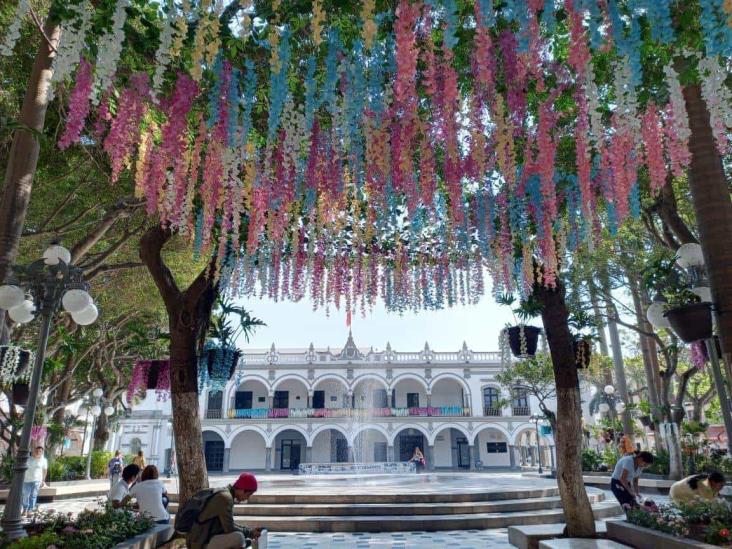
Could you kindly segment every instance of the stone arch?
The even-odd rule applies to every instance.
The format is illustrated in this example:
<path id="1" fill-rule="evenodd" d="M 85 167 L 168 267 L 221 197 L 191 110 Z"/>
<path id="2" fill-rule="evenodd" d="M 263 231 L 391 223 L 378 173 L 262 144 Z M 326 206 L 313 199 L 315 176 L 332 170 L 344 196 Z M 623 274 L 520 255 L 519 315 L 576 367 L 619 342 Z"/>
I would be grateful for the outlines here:
<path id="1" fill-rule="evenodd" d="M 266 446 L 268 442 L 268 436 L 265 430 L 255 425 L 244 425 L 239 427 L 238 427 L 230 433 L 229 438 L 229 442 L 233 441 L 236 436 L 243 432 L 250 431 L 256 432 L 261 435 L 265 442 Z"/>
<path id="2" fill-rule="evenodd" d="M 313 430 L 310 437 L 305 436 L 308 446 L 312 446 L 315 439 L 318 435 L 323 432 L 331 429 L 340 432 L 346 439 L 350 445 L 352 441 L 351 437 L 347 430 L 341 426 L 337 424 L 331 424 L 327 425 L 322 425 L 314 430 Z"/>
<path id="3" fill-rule="evenodd" d="M 352 434 L 351 443 L 352 445 L 358 435 L 361 433 L 368 430 L 372 430 L 376 431 L 380 433 L 384 436 L 387 443 L 393 443 L 392 436 L 388 433 L 386 429 L 379 425 L 374 424 L 372 425 L 362 425 L 354 430 Z"/>
<path id="4" fill-rule="evenodd" d="M 512 445 L 517 445 L 521 436 L 527 432 L 534 433 L 536 429 L 534 425 L 530 423 L 523 423 L 516 427 L 513 431 L 509 439 Z"/>
<path id="5" fill-rule="evenodd" d="M 239 380 L 239 383 L 230 383 L 224 394 L 224 406 L 231 402 L 237 389 L 249 381 L 259 382 L 264 386 L 267 394 L 272 392 L 269 381 L 263 376 L 247 374 Z"/>
<path id="6" fill-rule="evenodd" d="M 454 373 L 450 372 L 445 372 L 438 374 L 431 379 L 428 386 L 430 393 L 436 383 L 445 379 L 451 379 L 457 382 L 462 388 L 465 394 L 467 399 L 470 399 L 471 391 L 469 386 L 464 378 Z"/>
<path id="7" fill-rule="evenodd" d="M 421 384 L 427 394 L 430 392 L 429 384 L 426 379 L 422 376 L 417 374 L 411 373 L 403 373 L 394 378 L 388 386 L 388 389 L 391 390 L 395 388 L 397 384 L 404 380 L 410 379 L 416 381 Z"/>
<path id="8" fill-rule="evenodd" d="M 507 441 L 512 441 L 512 437 L 508 430 L 503 426 L 497 423 L 487 423 L 474 430 L 472 434 L 472 438 L 468 439 L 473 445 L 479 433 L 485 430 L 489 429 L 493 429 L 503 434 Z"/>
<path id="9" fill-rule="evenodd" d="M 471 436 L 468 430 L 464 426 L 457 424 L 444 424 L 434 429 L 432 435 L 428 439 L 430 445 L 434 445 L 437 437 L 439 434 L 446 430 L 455 429 L 460 432 L 465 436 L 468 441 L 471 441 Z"/>
<path id="10" fill-rule="evenodd" d="M 397 436 L 404 430 L 413 429 L 419 431 L 424 435 L 425 441 L 430 441 L 430 436 L 429 432 L 424 426 L 417 424 L 404 424 L 395 429 L 391 436 L 387 438 L 388 442 L 393 446 Z"/>
<path id="11" fill-rule="evenodd" d="M 289 373 L 282 376 L 274 380 L 271 384 L 269 390 L 270 396 L 273 395 L 275 390 L 284 382 L 290 380 L 294 380 L 302 383 L 309 392 L 310 390 L 310 384 L 306 378 L 302 375 L 293 373 Z"/>
<path id="12" fill-rule="evenodd" d="M 278 434 L 288 430 L 292 430 L 297 432 L 301 434 L 304 438 L 306 442 L 309 440 L 309 436 L 306 430 L 299 426 L 295 425 L 282 425 L 270 434 L 269 440 L 267 440 L 267 446 L 270 447 L 272 446 Z"/>
<path id="13" fill-rule="evenodd" d="M 318 376 L 314 379 L 308 387 L 309 391 L 313 391 L 319 384 L 325 381 L 334 380 L 340 382 L 344 386 L 347 391 L 350 391 L 350 387 L 347 379 L 343 376 L 339 374 L 333 373 L 327 373 Z"/>
<path id="14" fill-rule="evenodd" d="M 224 430 L 218 427 L 214 426 L 207 425 L 201 430 L 201 434 L 204 438 L 205 433 L 209 432 L 213 433 L 217 435 L 226 443 L 228 442 L 228 437 Z"/>
<path id="15" fill-rule="evenodd" d="M 267 445 L 267 437 L 265 432 L 261 429 L 255 426 L 245 426 L 232 433 L 229 444 L 229 470 L 235 471 L 240 470 L 258 470 L 266 469 Z"/>
<path id="16" fill-rule="evenodd" d="M 372 379 L 377 381 L 383 384 L 383 388 L 388 389 L 390 388 L 389 383 L 384 377 L 374 373 L 366 373 L 358 376 L 353 379 L 350 384 L 349 389 L 353 391 L 359 383 L 368 379 Z"/>
<path id="17" fill-rule="evenodd" d="M 514 452 L 510 440 L 512 439 L 505 430 L 497 425 L 492 423 L 483 426 L 474 433 L 473 445 L 476 458 L 481 462 L 481 466 L 486 468 L 507 467 L 511 467 L 515 465 L 514 458 Z"/>

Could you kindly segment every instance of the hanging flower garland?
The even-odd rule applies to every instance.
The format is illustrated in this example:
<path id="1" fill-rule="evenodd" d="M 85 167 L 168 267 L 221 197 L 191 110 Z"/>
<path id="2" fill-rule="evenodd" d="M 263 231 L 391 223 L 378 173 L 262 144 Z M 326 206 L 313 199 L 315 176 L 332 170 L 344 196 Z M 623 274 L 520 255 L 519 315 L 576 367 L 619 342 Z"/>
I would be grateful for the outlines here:
<path id="1" fill-rule="evenodd" d="M 28 383 L 30 379 L 35 358 L 35 353 L 16 346 L 0 346 L 0 382 L 5 386 L 9 386 L 15 383 Z"/>
<path id="2" fill-rule="evenodd" d="M 112 83 L 125 39 L 124 28 L 127 17 L 126 9 L 129 5 L 129 0 L 118 0 L 112 17 L 111 28 L 99 39 L 94 86 L 90 95 L 90 99 L 95 106 L 99 104 L 99 94 L 109 88 Z"/>
<path id="3" fill-rule="evenodd" d="M 199 364 L 198 368 L 199 376 L 199 392 L 206 388 L 212 391 L 216 391 L 223 390 L 232 377 L 238 365 L 241 354 L 235 347 L 220 344 L 213 341 L 208 341 L 204 346 L 203 352 L 199 359 Z"/>
<path id="4" fill-rule="evenodd" d="M 0 45 L 0 56 L 8 57 L 12 55 L 15 44 L 20 37 L 20 30 L 24 17 L 30 10 L 30 5 L 28 0 L 20 0 L 10 27 L 6 30 L 4 39 Z"/>
<path id="5" fill-rule="evenodd" d="M 72 14 L 71 18 L 63 23 L 62 37 L 57 46 L 57 52 L 52 64 L 52 84 L 47 87 L 48 102 L 54 98 L 54 83 L 61 83 L 66 81 L 72 74 L 78 65 L 84 49 L 86 37 L 90 27 L 92 12 L 92 8 L 87 0 L 77 5 L 73 4 L 68 7 Z"/>
<path id="6" fill-rule="evenodd" d="M 170 362 L 168 359 L 158 360 L 149 360 L 139 360 L 135 363 L 127 390 L 126 396 L 128 403 L 132 402 L 135 397 L 144 398 L 145 392 L 149 389 L 155 390 L 158 401 L 165 401 L 169 398 L 170 392 Z"/>

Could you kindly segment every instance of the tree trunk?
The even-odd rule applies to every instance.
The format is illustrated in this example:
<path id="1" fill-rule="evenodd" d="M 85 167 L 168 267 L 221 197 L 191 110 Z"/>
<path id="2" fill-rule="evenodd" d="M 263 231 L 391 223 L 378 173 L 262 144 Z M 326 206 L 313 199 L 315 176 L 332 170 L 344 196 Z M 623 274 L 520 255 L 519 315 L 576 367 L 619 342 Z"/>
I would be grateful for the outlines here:
<path id="1" fill-rule="evenodd" d="M 29 204 L 34 175 L 36 170 L 40 147 L 39 141 L 32 133 L 20 129 L 15 131 L 6 169 L 0 205 L 0 284 L 4 281 L 17 257 L 20 239 Z M 47 94 L 52 75 L 51 64 L 56 53 L 45 39 L 41 39 L 24 98 L 18 122 L 37 132 L 43 132 L 48 103 Z M 54 48 L 58 44 L 61 33 L 61 26 L 46 23 L 44 30 Z M 4 311 L 0 309 L 0 343 L 7 343 L 8 335 Z"/>
<path id="2" fill-rule="evenodd" d="M 729 238 L 732 233 L 732 203 L 729 186 L 717 148 L 710 124 L 708 111 L 702 97 L 699 85 L 684 86 L 683 92 L 688 113 L 691 132 L 689 144 L 691 153 L 691 162 L 689 182 L 697 225 L 709 279 L 709 283 L 715 308 L 717 325 L 726 363 L 732 359 L 732 243 Z"/>
<path id="3" fill-rule="evenodd" d="M 202 439 L 202 432 L 199 410 L 196 345 L 201 341 L 207 330 L 217 290 L 209 275 L 212 271 L 208 266 L 183 293 L 178 289 L 172 274 L 163 261 L 161 255 L 162 248 L 172 235 L 171 231 L 157 225 L 150 228 L 141 239 L 140 257 L 149 270 L 164 301 L 169 318 L 170 336 L 170 359 L 171 395 L 177 467 L 179 474 L 179 500 L 181 506 L 195 493 L 209 486 Z"/>
<path id="4" fill-rule="evenodd" d="M 542 305 L 542 319 L 552 359 L 557 395 L 556 447 L 557 459 L 557 479 L 569 537 L 593 537 L 595 533 L 595 523 L 591 505 L 586 492 L 582 476 L 581 455 L 583 441 L 581 401 L 578 376 L 568 322 L 568 312 L 565 300 L 565 288 L 559 280 L 555 289 L 535 285 L 534 294 Z"/>
<path id="5" fill-rule="evenodd" d="M 652 417 L 657 420 L 661 417 L 661 409 L 659 395 L 659 383 L 653 366 L 653 362 L 650 349 L 648 343 L 649 337 L 643 334 L 639 334 L 639 340 L 644 368 L 648 385 L 649 400 Z M 642 309 L 640 293 L 636 280 L 629 276 L 628 281 L 636 315 L 636 323 L 642 330 L 647 331 L 647 322 Z"/>
<path id="6" fill-rule="evenodd" d="M 95 432 L 93 434 L 93 451 L 103 451 L 107 442 L 109 439 L 108 417 L 102 412 L 96 422 Z"/>

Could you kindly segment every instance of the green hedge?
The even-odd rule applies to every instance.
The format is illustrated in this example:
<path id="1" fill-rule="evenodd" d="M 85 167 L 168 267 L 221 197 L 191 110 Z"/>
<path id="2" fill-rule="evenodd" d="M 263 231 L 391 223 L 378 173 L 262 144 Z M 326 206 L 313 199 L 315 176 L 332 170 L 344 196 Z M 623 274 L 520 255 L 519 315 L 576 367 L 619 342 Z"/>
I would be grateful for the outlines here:
<path id="1" fill-rule="evenodd" d="M 49 464 L 49 482 L 77 480 L 85 478 L 87 455 L 83 456 L 61 456 L 54 459 Z M 104 478 L 107 474 L 107 465 L 109 461 L 113 456 L 112 452 L 100 451 L 96 451 L 92 453 L 91 474 L 92 478 Z"/>

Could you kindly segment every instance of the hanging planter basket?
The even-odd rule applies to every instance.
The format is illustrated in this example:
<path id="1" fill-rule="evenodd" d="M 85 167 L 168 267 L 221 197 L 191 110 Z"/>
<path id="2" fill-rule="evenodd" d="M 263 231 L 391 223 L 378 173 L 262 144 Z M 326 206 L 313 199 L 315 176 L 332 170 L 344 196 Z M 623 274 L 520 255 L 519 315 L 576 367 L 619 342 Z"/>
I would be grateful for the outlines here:
<path id="1" fill-rule="evenodd" d="M 707 339 L 712 337 L 713 332 L 711 303 L 707 302 L 695 303 L 673 308 L 666 311 L 664 315 L 668 320 L 672 328 L 679 338 L 686 343 L 690 343 L 701 340 Z"/>
<path id="2" fill-rule="evenodd" d="M 575 364 L 578 369 L 584 369 L 589 366 L 591 359 L 592 347 L 590 341 L 587 339 L 582 338 L 573 340 L 573 348 L 575 359 Z"/>
<path id="3" fill-rule="evenodd" d="M 127 401 L 132 403 L 134 396 L 144 398 L 147 390 L 155 390 L 159 401 L 165 401 L 169 397 L 170 389 L 170 363 L 169 359 L 156 359 L 152 360 L 139 360 L 134 366 L 127 392 Z"/>
<path id="4" fill-rule="evenodd" d="M 537 349 L 539 336 L 541 332 L 540 328 L 533 326 L 514 326 L 506 329 L 508 333 L 509 344 L 513 355 L 518 358 L 528 356 L 535 356 Z"/>
<path id="5" fill-rule="evenodd" d="M 220 347 L 207 344 L 205 348 L 199 364 L 199 368 L 205 368 L 208 375 L 209 380 L 218 384 L 228 382 L 233 376 L 239 361 L 241 355 L 240 351 L 232 347 Z"/>
<path id="6" fill-rule="evenodd" d="M 21 406 L 25 406 L 28 404 L 29 394 L 29 384 L 26 382 L 15 382 L 12 386 L 12 396 L 13 404 Z"/>
<path id="7" fill-rule="evenodd" d="M 147 382 L 147 389 L 152 390 L 158 388 L 160 378 L 160 374 L 163 372 L 165 363 L 169 362 L 166 360 L 151 360 L 150 365 L 148 369 Z"/>
<path id="8" fill-rule="evenodd" d="M 639 417 L 639 419 L 642 425 L 649 428 L 653 428 L 653 421 L 651 416 L 649 415 L 643 415 Z"/>

